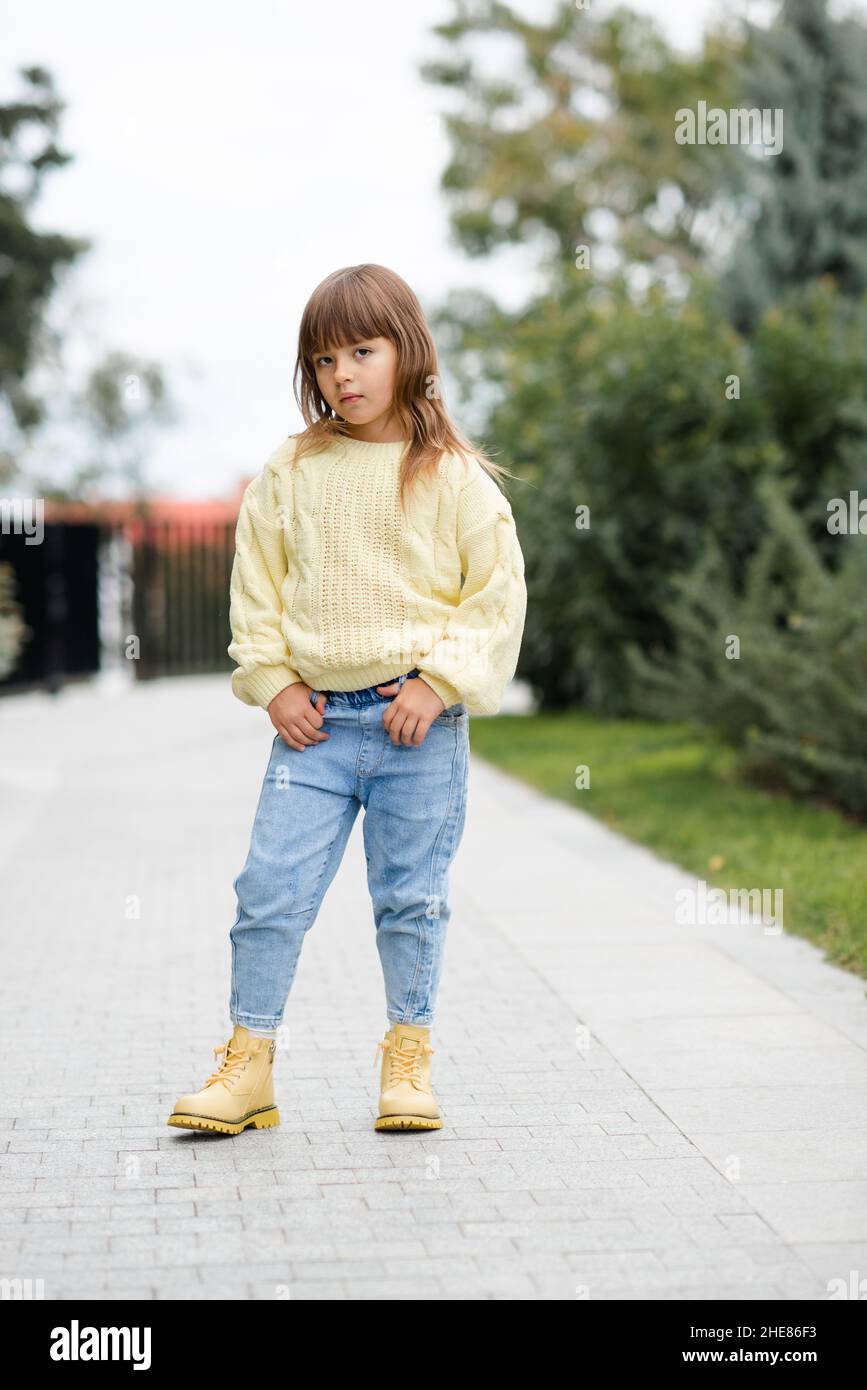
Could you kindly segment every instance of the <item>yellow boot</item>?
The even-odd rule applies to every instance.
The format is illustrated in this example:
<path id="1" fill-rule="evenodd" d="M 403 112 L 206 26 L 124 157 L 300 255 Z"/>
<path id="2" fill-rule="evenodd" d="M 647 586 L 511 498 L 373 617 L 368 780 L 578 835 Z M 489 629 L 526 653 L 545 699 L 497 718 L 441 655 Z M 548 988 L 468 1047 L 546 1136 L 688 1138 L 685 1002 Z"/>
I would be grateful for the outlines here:
<path id="1" fill-rule="evenodd" d="M 215 1058 L 221 1053 L 225 1054 L 223 1061 L 198 1092 L 183 1095 L 177 1101 L 166 1124 L 180 1127 L 237 1134 L 250 1125 L 256 1128 L 270 1127 L 280 1123 L 279 1113 L 274 1103 L 273 1082 L 273 1066 L 276 1044 L 274 1039 L 252 1034 L 244 1027 L 236 1024 L 231 1038 L 223 1046 L 213 1048 Z"/>
<path id="2" fill-rule="evenodd" d="M 379 1117 L 375 1122 L 374 1129 L 440 1129 L 442 1125 L 439 1108 L 431 1087 L 429 1056 L 435 1051 L 429 1044 L 429 1027 L 395 1022 L 378 1044 L 374 1065 L 382 1048 L 381 1089 L 379 1104 Z"/>

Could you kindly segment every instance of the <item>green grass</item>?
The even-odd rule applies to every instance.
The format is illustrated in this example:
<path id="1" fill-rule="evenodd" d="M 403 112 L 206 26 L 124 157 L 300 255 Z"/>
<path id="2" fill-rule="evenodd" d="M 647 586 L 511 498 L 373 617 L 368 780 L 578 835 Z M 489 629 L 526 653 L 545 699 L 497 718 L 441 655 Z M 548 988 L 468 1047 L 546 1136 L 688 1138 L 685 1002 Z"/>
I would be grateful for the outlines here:
<path id="1" fill-rule="evenodd" d="M 867 828 L 834 809 L 746 785 L 737 776 L 737 753 L 686 725 L 604 719 L 580 711 L 470 720 L 471 751 L 549 795 L 591 813 L 614 829 L 716 887 L 782 889 L 784 930 L 806 937 L 825 950 L 831 961 L 867 978 Z M 589 766 L 590 787 L 575 788 L 577 766 Z M 722 857 L 719 867 L 710 867 L 716 856 Z"/>

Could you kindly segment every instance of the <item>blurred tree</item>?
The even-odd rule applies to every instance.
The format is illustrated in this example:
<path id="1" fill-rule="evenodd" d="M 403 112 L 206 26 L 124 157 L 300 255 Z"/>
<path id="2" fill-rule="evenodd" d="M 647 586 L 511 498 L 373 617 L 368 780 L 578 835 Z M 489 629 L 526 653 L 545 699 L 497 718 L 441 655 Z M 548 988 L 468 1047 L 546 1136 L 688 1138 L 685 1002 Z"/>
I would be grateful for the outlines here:
<path id="1" fill-rule="evenodd" d="M 66 165 L 73 157 L 59 150 L 55 142 L 60 116 L 66 105 L 57 98 L 52 77 L 43 67 L 18 69 L 31 90 L 24 99 L 0 106 L 0 485 L 10 484 L 46 498 L 85 500 L 114 483 L 117 494 L 144 493 L 144 456 L 149 430 L 176 418 L 160 365 L 112 348 L 86 367 L 80 387 L 65 359 L 68 333 L 82 316 L 76 304 L 64 322 L 50 324 L 47 317 L 65 268 L 93 246 L 92 240 L 35 231 L 28 222 L 46 171 Z"/>
<path id="2" fill-rule="evenodd" d="M 857 299 L 867 290 L 867 27 L 860 17 L 832 18 L 826 0 L 783 0 L 777 19 L 770 28 L 747 25 L 748 43 L 740 78 L 747 106 L 784 110 L 783 147 L 779 155 L 750 158 L 748 187 L 755 202 L 753 215 L 736 248 L 726 285 L 732 319 L 742 331 L 753 332 L 764 310 L 789 287 L 802 287 L 822 277 L 832 276 L 843 294 Z"/>
<path id="3" fill-rule="evenodd" d="M 445 117 L 453 151 L 440 183 L 452 206 L 451 221 L 456 240 L 471 256 L 487 255 L 498 246 L 540 241 L 540 257 L 572 264 L 578 245 L 607 244 L 611 270 L 641 261 L 660 274 L 691 271 L 720 248 L 726 209 L 743 173 L 743 160 L 734 149 L 675 143 L 675 105 L 700 99 L 727 106 L 733 91 L 734 58 L 741 46 L 735 31 L 709 34 L 697 57 L 674 54 L 652 20 L 622 7 L 603 19 L 562 0 L 550 21 L 534 23 L 500 0 L 455 0 L 455 19 L 432 28 L 454 51 L 453 56 L 421 66 L 422 77 L 460 95 L 460 107 Z"/>
<path id="4" fill-rule="evenodd" d="M 65 165 L 72 157 L 59 149 L 55 142 L 60 114 L 65 105 L 56 98 L 52 77 L 44 68 L 34 66 L 18 69 L 30 91 L 25 97 L 0 106 L 0 420 L 6 412 L 8 431 L 33 429 L 43 418 L 44 405 L 28 388 L 27 377 L 39 355 L 45 329 L 44 313 L 63 269 L 91 247 L 90 240 L 36 231 L 28 220 L 46 172 Z M 9 435 L 0 441 L 0 480 L 11 475 L 14 466 Z"/>

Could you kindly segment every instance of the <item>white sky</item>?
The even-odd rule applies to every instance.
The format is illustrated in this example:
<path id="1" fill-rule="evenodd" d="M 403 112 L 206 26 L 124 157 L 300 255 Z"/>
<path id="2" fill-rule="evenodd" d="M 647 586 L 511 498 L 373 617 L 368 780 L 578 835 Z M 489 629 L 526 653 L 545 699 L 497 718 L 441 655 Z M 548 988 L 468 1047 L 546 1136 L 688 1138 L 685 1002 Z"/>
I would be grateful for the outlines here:
<path id="1" fill-rule="evenodd" d="M 328 1 L 252 0 L 246 5 L 217 0 L 127 6 L 95 0 L 79 6 L 58 0 L 4 0 L 0 7 L 5 59 L 0 75 L 3 98 L 22 91 L 14 75 L 22 64 L 47 65 L 67 106 L 61 121 L 60 146 L 75 156 L 64 170 L 49 174 L 32 217 L 38 227 L 93 238 L 94 246 L 68 278 L 51 319 L 80 326 L 73 362 L 86 363 L 110 348 L 125 348 L 162 364 L 180 409 L 179 422 L 156 434 L 147 475 L 160 490 L 193 497 L 231 494 L 240 476 L 255 474 L 284 437 L 302 426 L 290 383 L 299 321 L 305 300 L 323 277 L 340 266 L 370 260 L 390 265 L 410 283 L 428 310 L 460 286 L 485 286 L 508 304 L 520 303 L 534 287 L 532 249 L 505 253 L 489 261 L 469 260 L 450 244 L 446 205 L 437 188 L 448 150 L 436 117 L 449 103 L 444 89 L 420 80 L 418 65 L 441 51 L 430 28 L 453 15 L 451 0 Z M 707 18 L 720 12 L 762 14 L 763 0 L 633 1 L 633 8 L 654 14 L 674 42 L 694 44 Z M 529 16 L 550 13 L 550 0 L 519 0 L 517 7 Z M 592 0 L 598 13 L 615 6 Z"/>

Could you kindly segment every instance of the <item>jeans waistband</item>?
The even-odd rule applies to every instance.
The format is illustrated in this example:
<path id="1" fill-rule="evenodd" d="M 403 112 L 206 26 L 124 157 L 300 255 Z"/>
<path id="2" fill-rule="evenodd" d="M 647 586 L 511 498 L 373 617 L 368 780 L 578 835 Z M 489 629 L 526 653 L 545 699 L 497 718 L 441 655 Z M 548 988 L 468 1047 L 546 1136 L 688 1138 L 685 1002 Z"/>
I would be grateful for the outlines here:
<path id="1" fill-rule="evenodd" d="M 378 693 L 375 685 L 352 691 L 314 691 L 311 697 L 311 703 L 315 703 L 316 696 L 320 693 L 324 693 L 330 704 L 337 703 L 356 707 L 389 702 L 395 697 L 397 691 L 389 695 Z M 412 670 L 399 676 L 379 682 L 380 685 L 386 685 L 397 684 L 400 688 L 408 678 L 420 675 L 419 667 Z"/>

